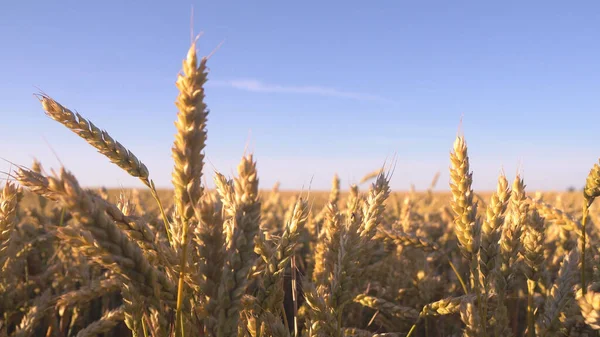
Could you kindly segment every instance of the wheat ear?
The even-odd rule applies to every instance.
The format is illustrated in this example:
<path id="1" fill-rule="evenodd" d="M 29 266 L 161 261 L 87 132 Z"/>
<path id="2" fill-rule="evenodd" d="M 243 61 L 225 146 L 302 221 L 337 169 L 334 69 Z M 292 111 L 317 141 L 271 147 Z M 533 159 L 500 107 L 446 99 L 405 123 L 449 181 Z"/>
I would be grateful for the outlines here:
<path id="1" fill-rule="evenodd" d="M 582 258 L 581 277 L 581 288 L 584 296 L 587 290 L 586 279 L 586 225 L 589 209 L 596 197 L 600 196 L 600 166 L 597 162 L 590 171 L 586 180 L 586 184 L 584 188 L 584 198 L 582 219 L 581 224 L 582 224 L 581 247 Z"/>
<path id="2" fill-rule="evenodd" d="M 255 161 L 251 155 L 243 157 L 238 167 L 238 176 L 235 180 L 233 188 L 221 174 L 217 176 L 217 185 L 223 187 L 223 191 L 218 187 L 219 192 L 222 198 L 226 215 L 227 249 L 225 260 L 225 265 L 218 293 L 219 301 L 218 327 L 217 336 L 230 336 L 237 332 L 241 297 L 245 293 L 248 282 L 248 274 L 256 259 L 253 245 L 254 239 L 258 232 L 260 221 L 260 211 L 261 205 L 258 193 L 258 180 Z"/>
<path id="3" fill-rule="evenodd" d="M 63 106 L 53 99 L 45 95 L 41 95 L 40 100 L 43 108 L 48 116 L 66 127 L 83 139 L 95 148 L 112 162 L 130 174 L 131 176 L 139 178 L 150 190 L 160 210 L 168 235 L 169 228 L 166 215 L 161 201 L 158 196 L 154 183 L 149 177 L 149 172 L 145 164 L 138 159 L 134 154 L 117 141 L 116 141 L 105 131 L 100 129 L 90 121 L 81 116 L 79 113 L 75 113 Z"/>
<path id="4" fill-rule="evenodd" d="M 0 194 L 0 270 L 4 269 L 5 261 L 13 254 L 9 251 L 9 247 L 11 244 L 11 237 L 16 224 L 18 197 L 19 191 L 17 187 L 14 183 L 7 181 Z"/>
<path id="5" fill-rule="evenodd" d="M 179 93 L 176 103 L 178 110 L 176 125 L 177 131 L 174 144 L 172 150 L 172 154 L 175 164 L 172 176 L 172 181 L 174 188 L 174 201 L 177 219 L 174 223 L 180 227 L 176 232 L 181 233 L 181 237 L 176 239 L 179 243 L 180 259 L 176 317 L 176 336 L 181 336 L 183 332 L 183 326 L 182 309 L 184 293 L 184 281 L 187 264 L 190 222 L 194 215 L 194 210 L 201 198 L 203 193 L 201 182 L 204 156 L 202 152 L 205 146 L 207 136 L 206 125 L 208 111 L 204 99 L 204 90 L 203 86 L 207 79 L 207 73 L 206 66 L 207 58 L 203 58 L 198 65 L 195 42 L 190 47 L 186 58 L 183 62 L 183 73 L 179 75 L 176 83 Z"/>

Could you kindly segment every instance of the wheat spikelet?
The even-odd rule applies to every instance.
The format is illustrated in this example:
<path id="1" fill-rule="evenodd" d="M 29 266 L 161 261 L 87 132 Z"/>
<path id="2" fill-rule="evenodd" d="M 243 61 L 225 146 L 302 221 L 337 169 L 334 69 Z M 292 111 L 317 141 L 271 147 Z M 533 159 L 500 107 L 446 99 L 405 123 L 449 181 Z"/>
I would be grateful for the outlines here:
<path id="1" fill-rule="evenodd" d="M 401 306 L 378 297 L 370 296 L 364 294 L 360 294 L 354 298 L 354 302 L 358 303 L 364 306 L 386 313 L 386 314 L 400 318 L 412 320 L 418 318 L 419 312 L 412 308 Z"/>
<path id="2" fill-rule="evenodd" d="M 420 236 L 403 232 L 396 230 L 391 230 L 380 228 L 377 233 L 375 237 L 377 239 L 400 246 L 408 246 L 422 249 L 429 252 L 438 250 L 439 248 L 436 244 L 425 237 Z"/>
<path id="3" fill-rule="evenodd" d="M 422 316 L 434 316 L 454 314 L 459 312 L 462 304 L 473 302 L 476 298 L 476 296 L 472 294 L 457 297 L 447 298 L 442 299 L 431 303 L 424 306 L 420 314 Z"/>

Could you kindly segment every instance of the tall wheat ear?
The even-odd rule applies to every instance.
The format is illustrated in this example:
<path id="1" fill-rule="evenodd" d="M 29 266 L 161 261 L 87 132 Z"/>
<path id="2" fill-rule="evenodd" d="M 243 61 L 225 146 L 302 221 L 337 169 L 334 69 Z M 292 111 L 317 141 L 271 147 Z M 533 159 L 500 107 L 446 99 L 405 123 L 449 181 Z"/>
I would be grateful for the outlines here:
<path id="1" fill-rule="evenodd" d="M 204 162 L 204 150 L 207 137 L 206 126 L 208 110 L 204 100 L 204 85 L 207 80 L 207 58 L 203 58 L 198 62 L 195 41 L 189 48 L 186 58 L 183 62 L 183 72 L 178 76 L 176 84 L 179 94 L 175 103 L 178 109 L 177 119 L 175 123 L 177 131 L 172 149 L 172 156 L 175 162 L 172 178 L 174 189 L 175 218 L 173 222 L 171 231 L 173 235 L 172 243 L 179 253 L 179 264 L 180 272 L 178 286 L 176 317 L 176 336 L 181 336 L 183 332 L 183 321 L 182 312 L 188 254 L 188 247 L 190 243 L 190 228 L 196 225 L 200 220 L 195 217 L 195 211 L 202 197 L 204 190 L 201 184 Z"/>

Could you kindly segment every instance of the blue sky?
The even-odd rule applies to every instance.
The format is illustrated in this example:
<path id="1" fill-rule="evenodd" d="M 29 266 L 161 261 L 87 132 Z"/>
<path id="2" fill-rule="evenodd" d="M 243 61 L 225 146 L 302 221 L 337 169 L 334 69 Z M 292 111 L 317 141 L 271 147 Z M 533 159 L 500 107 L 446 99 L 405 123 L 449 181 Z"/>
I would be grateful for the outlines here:
<path id="1" fill-rule="evenodd" d="M 190 43 L 191 10 L 194 6 L 193 32 L 205 32 L 199 41 L 199 54 L 207 55 L 223 42 L 209 62 L 210 72 L 206 91 L 209 108 L 207 170 L 209 186 L 215 169 L 230 175 L 246 148 L 256 155 L 262 188 L 281 180 L 282 188 L 327 189 L 335 171 L 340 175 L 343 188 L 358 181 L 363 174 L 396 157 L 392 188 L 406 190 L 413 182 L 418 189 L 426 188 L 436 171 L 442 172 L 438 190 L 448 189 L 449 153 L 460 122 L 469 146 L 475 189 L 492 189 L 502 167 L 510 178 L 520 169 L 531 191 L 583 186 L 587 173 L 600 154 L 600 43 L 600 4 L 596 2 L 520 1 L 171 1 L 64 1 L 52 4 L 47 1 L 8 1 L 0 5 L 0 157 L 27 166 L 35 156 L 48 168 L 61 165 L 53 153 L 87 186 L 141 186 L 66 129 L 45 116 L 38 101 L 32 95 L 38 88 L 106 130 L 145 162 L 158 186 L 169 187 L 172 165 L 170 150 L 175 130 L 175 80 Z M 0 170 L 7 171 L 10 164 L 1 161 Z"/>

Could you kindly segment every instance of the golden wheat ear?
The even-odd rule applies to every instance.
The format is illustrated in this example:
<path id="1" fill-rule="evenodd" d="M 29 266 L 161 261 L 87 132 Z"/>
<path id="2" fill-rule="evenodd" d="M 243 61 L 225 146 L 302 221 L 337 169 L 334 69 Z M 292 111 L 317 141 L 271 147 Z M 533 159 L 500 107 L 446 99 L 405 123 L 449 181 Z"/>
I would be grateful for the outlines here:
<path id="1" fill-rule="evenodd" d="M 4 270 L 4 265 L 7 259 L 13 258 L 16 251 L 15 243 L 10 241 L 16 226 L 19 188 L 12 181 L 7 181 L 0 193 L 0 271 Z"/>
<path id="2" fill-rule="evenodd" d="M 184 297 L 184 280 L 188 262 L 189 228 L 193 225 L 191 222 L 197 223 L 200 219 L 195 219 L 195 210 L 199 204 L 204 191 L 201 184 L 204 156 L 203 151 L 207 137 L 206 126 L 208 111 L 204 99 L 204 84 L 207 79 L 206 57 L 198 63 L 195 41 L 188 51 L 187 57 L 183 62 L 183 72 L 179 75 L 176 83 L 179 93 L 176 103 L 178 110 L 177 119 L 175 123 L 177 130 L 172 151 L 172 156 L 175 163 L 172 175 L 172 181 L 174 189 L 175 220 L 171 232 L 180 237 L 171 237 L 172 245 L 176 247 L 180 255 L 180 271 L 176 317 L 176 336 L 180 336 L 182 332 L 182 308 Z"/>
<path id="3" fill-rule="evenodd" d="M 590 207 L 594 201 L 596 197 L 600 196 L 600 166 L 597 162 L 589 172 L 584 189 L 584 199 L 581 225 L 582 223 L 581 242 L 582 261 L 581 274 L 581 290 L 585 296 L 587 290 L 586 275 L 587 272 L 586 267 L 586 242 L 587 238 L 586 225 Z"/>
<path id="4" fill-rule="evenodd" d="M 149 172 L 146 166 L 130 151 L 117 141 L 116 141 L 105 131 L 100 129 L 90 121 L 81 116 L 79 113 L 75 113 L 62 105 L 47 95 L 39 95 L 38 97 L 47 115 L 54 120 L 62 124 L 87 142 L 108 158 L 112 162 L 129 173 L 132 177 L 137 177 L 143 182 L 148 185 Z"/>
<path id="5" fill-rule="evenodd" d="M 161 201 L 156 190 L 154 183 L 149 176 L 149 172 L 145 164 L 138 159 L 134 154 L 120 143 L 116 141 L 105 131 L 100 129 L 90 121 L 81 116 L 79 113 L 75 113 L 63 106 L 47 95 L 39 95 L 38 97 L 46 113 L 49 117 L 65 126 L 95 148 L 112 162 L 130 174 L 131 176 L 139 178 L 150 190 L 160 210 L 167 234 L 170 238 L 168 221 Z"/>

